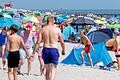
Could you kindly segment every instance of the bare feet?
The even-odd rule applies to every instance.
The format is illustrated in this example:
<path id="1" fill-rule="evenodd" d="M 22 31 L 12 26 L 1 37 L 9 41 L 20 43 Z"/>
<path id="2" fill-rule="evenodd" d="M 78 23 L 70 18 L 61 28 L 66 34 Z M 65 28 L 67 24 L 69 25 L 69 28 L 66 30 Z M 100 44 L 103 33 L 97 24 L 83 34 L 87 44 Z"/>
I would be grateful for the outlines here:
<path id="1" fill-rule="evenodd" d="M 83 64 L 80 66 L 84 67 L 87 65 Z"/>
<path id="2" fill-rule="evenodd" d="M 92 68 L 94 69 L 94 66 L 92 64 L 91 67 Z"/>

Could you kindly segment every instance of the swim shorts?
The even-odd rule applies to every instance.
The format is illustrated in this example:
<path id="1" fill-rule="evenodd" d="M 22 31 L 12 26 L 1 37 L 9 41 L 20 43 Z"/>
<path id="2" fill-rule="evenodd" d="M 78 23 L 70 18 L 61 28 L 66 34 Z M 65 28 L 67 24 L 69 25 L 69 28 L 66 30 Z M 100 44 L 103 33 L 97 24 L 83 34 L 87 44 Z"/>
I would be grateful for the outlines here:
<path id="1" fill-rule="evenodd" d="M 42 57 L 44 61 L 45 65 L 46 64 L 52 63 L 56 65 L 58 64 L 59 54 L 58 49 L 54 48 L 43 48 L 42 53 Z"/>
<path id="2" fill-rule="evenodd" d="M 13 68 L 18 67 L 19 62 L 20 58 L 20 54 L 19 51 L 15 51 L 13 52 L 9 51 L 8 58 L 8 68 Z"/>
<path id="3" fill-rule="evenodd" d="M 90 53 L 90 47 L 92 46 L 88 45 L 85 45 L 84 51 L 87 53 Z"/>

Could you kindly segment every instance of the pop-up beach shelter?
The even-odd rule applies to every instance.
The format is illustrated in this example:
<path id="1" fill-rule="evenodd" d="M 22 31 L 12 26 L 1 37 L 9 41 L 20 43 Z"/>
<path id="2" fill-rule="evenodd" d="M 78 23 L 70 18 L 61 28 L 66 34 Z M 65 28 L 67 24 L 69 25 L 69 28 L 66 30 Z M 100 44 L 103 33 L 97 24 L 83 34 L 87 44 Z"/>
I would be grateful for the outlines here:
<path id="1" fill-rule="evenodd" d="M 103 62 L 104 66 L 105 66 L 112 62 L 113 61 L 106 48 L 103 42 L 101 43 L 95 44 L 93 45 L 95 50 L 93 53 L 92 49 L 90 50 L 92 61 L 93 59 L 93 63 L 94 65 L 99 62 Z M 84 48 L 77 47 L 79 48 L 74 48 L 71 52 L 68 57 L 67 57 L 60 63 L 64 64 L 79 65 L 83 64 L 82 63 L 82 60 L 80 56 L 80 54 L 83 49 Z M 90 65 L 88 58 L 86 54 L 84 54 L 84 56 L 85 62 L 87 66 L 91 66 Z"/>
<path id="2" fill-rule="evenodd" d="M 107 29 L 102 29 L 94 31 L 88 33 L 87 35 L 91 42 L 91 43 L 96 44 L 96 43 L 105 42 L 110 39 L 113 38 L 113 32 L 109 29 L 105 28 Z"/>

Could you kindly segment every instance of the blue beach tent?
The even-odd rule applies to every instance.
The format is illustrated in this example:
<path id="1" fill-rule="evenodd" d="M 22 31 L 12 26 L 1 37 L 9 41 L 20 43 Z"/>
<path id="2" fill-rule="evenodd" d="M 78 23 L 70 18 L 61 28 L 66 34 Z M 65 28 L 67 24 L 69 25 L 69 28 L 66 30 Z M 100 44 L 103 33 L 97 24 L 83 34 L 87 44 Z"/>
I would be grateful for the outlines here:
<path id="1" fill-rule="evenodd" d="M 113 61 L 108 52 L 103 42 L 101 43 L 95 44 L 93 45 L 95 50 L 94 52 L 91 50 L 90 49 L 91 57 L 93 62 L 93 66 L 94 65 L 99 62 L 103 62 L 104 66 L 108 65 L 109 63 L 113 62 Z M 80 56 L 80 54 L 83 49 L 84 48 L 77 47 L 79 48 L 74 48 L 71 52 L 68 57 L 64 59 L 61 63 L 64 64 L 71 64 L 74 65 L 72 64 L 77 65 L 81 65 L 82 64 L 82 60 Z M 91 66 L 90 65 L 88 58 L 86 54 L 84 54 L 84 56 L 85 62 L 87 66 Z"/>
<path id="2" fill-rule="evenodd" d="M 106 29 L 102 29 L 89 32 L 87 35 L 92 44 L 94 44 L 102 42 L 106 42 L 108 40 L 113 38 L 113 33 L 110 29 L 104 28 Z"/>

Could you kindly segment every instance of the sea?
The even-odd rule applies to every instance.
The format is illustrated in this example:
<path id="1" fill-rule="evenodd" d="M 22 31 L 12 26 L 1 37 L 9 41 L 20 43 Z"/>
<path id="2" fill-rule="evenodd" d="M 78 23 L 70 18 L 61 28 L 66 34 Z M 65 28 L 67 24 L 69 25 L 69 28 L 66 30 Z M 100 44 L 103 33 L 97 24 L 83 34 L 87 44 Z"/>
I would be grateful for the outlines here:
<path id="1" fill-rule="evenodd" d="M 113 15 L 120 16 L 120 9 L 47 9 L 45 10 L 39 10 L 42 11 L 55 12 L 61 12 L 65 14 L 72 14 L 76 13 L 80 14 L 78 13 L 82 14 L 86 14 L 90 13 L 104 15 L 104 14 L 107 15 L 111 15 L 115 16 Z"/>

